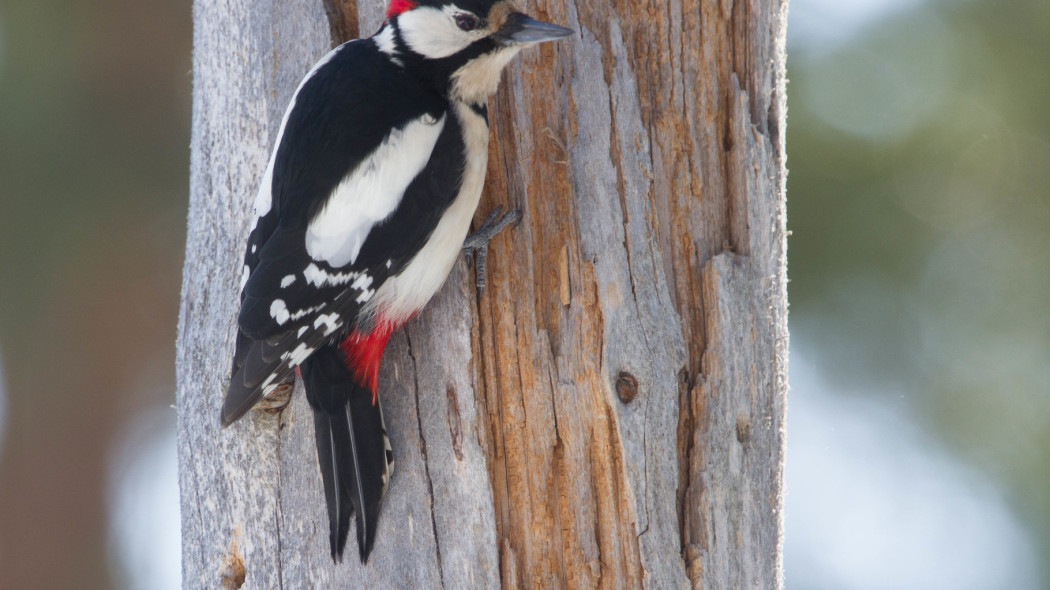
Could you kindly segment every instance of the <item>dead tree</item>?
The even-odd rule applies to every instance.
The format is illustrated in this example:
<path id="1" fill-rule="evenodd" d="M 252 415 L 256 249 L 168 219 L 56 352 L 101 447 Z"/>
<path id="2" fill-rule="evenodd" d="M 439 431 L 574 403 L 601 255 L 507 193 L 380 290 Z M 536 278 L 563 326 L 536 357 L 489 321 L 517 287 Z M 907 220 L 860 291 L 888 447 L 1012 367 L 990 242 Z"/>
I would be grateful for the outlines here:
<path id="1" fill-rule="evenodd" d="M 482 217 L 499 203 L 522 208 L 525 221 L 493 242 L 486 292 L 478 299 L 463 260 L 430 306 L 390 341 L 381 378 L 385 412 L 398 463 L 385 500 L 376 546 L 367 567 L 359 564 L 352 546 L 340 566 L 329 558 L 327 519 L 315 454 L 312 420 L 300 389 L 280 412 L 257 411 L 229 429 L 220 430 L 218 415 L 233 346 L 240 262 L 251 207 L 283 110 L 302 75 L 334 42 L 376 30 L 385 8 L 380 0 L 195 0 L 191 200 L 178 346 L 178 432 L 185 588 L 371 587 L 774 588 L 781 586 L 781 488 L 787 347 L 785 271 L 784 32 L 787 0 L 673 0 L 666 2 L 537 0 L 524 3 L 531 14 L 578 31 L 569 41 L 528 50 L 508 72 L 491 106 L 494 137 Z"/>

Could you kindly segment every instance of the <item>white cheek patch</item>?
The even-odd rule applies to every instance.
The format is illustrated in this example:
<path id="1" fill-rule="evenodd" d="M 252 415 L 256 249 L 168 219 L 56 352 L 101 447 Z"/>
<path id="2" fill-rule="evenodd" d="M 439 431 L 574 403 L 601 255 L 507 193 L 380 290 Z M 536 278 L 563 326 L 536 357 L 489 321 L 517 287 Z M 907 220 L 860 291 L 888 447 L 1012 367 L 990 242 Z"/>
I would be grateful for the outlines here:
<path id="1" fill-rule="evenodd" d="M 381 145 L 354 169 L 335 189 L 325 205 L 308 226 L 305 241 L 306 250 L 314 260 L 323 260 L 333 267 L 342 267 L 355 261 L 372 227 L 394 212 L 409 184 L 426 165 L 444 125 L 445 117 L 435 120 L 428 114 L 390 133 Z"/>
<path id="2" fill-rule="evenodd" d="M 399 15 L 398 22 L 402 37 L 412 51 L 430 59 L 438 59 L 450 56 L 461 51 L 474 42 L 485 36 L 486 32 L 482 28 L 476 31 L 466 32 L 460 29 L 455 22 L 455 15 L 462 12 L 448 5 L 444 10 L 432 7 L 419 7 Z"/>

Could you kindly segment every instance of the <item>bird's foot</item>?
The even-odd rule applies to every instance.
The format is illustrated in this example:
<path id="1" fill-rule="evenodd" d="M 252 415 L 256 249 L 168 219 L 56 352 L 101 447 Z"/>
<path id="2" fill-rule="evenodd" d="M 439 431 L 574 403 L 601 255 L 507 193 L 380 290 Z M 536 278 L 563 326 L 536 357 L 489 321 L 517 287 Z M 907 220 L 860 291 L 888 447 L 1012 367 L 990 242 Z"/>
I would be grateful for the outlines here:
<path id="1" fill-rule="evenodd" d="M 284 409 L 289 403 L 295 386 L 295 376 L 292 375 L 283 380 L 270 392 L 265 395 L 256 403 L 255 407 L 270 413 L 277 413 Z"/>
<path id="2" fill-rule="evenodd" d="M 504 229 L 518 223 L 522 217 L 522 210 L 514 209 L 503 213 L 503 205 L 498 205 L 479 228 L 465 239 L 463 246 L 463 251 L 475 254 L 475 283 L 479 299 L 484 289 L 486 284 L 486 265 L 489 242 Z"/>

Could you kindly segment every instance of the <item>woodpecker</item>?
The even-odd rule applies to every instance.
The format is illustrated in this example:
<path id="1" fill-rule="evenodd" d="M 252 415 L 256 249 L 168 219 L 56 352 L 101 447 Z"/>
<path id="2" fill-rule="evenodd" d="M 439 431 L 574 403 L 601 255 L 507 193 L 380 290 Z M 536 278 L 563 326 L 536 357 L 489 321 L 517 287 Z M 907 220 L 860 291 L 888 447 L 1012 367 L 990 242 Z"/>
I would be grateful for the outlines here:
<path id="1" fill-rule="evenodd" d="M 319 60 L 300 83 L 286 111 L 257 196 L 243 265 L 237 338 L 230 381 L 220 415 L 224 427 L 244 416 L 259 400 L 300 373 L 314 418 L 317 453 L 329 517 L 332 560 L 341 561 L 354 514 L 360 560 L 365 563 L 373 546 L 380 506 L 394 464 L 377 391 L 379 364 L 389 337 L 429 301 L 445 280 L 462 249 L 481 194 L 487 166 L 489 133 L 486 101 L 496 90 L 502 70 L 522 48 L 571 35 L 572 30 L 530 18 L 507 0 L 391 0 L 382 26 L 372 37 L 345 42 Z M 492 216 L 466 245 L 482 245 L 513 217 Z"/>

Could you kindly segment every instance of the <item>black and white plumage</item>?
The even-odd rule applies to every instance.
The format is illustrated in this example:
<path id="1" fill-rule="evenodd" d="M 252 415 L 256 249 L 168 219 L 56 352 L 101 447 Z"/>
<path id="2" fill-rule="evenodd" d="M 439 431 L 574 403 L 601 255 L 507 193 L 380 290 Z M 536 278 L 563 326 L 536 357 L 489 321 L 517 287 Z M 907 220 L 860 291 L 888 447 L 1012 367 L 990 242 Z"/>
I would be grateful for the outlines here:
<path id="1" fill-rule="evenodd" d="M 489 134 L 485 102 L 495 90 L 503 67 L 526 45 L 568 36 L 570 30 L 530 19 L 505 0 L 392 0 L 383 26 L 372 38 L 345 43 L 321 59 L 300 83 L 285 114 L 254 207 L 255 215 L 245 255 L 236 349 L 221 418 L 223 425 L 234 423 L 266 395 L 300 371 L 314 416 L 319 462 L 328 506 L 333 560 L 342 557 L 352 514 L 356 514 L 358 548 L 364 562 L 372 548 L 381 501 L 393 465 L 377 394 L 378 365 L 390 333 L 416 314 L 441 286 L 459 254 L 479 200 L 486 171 Z"/>

